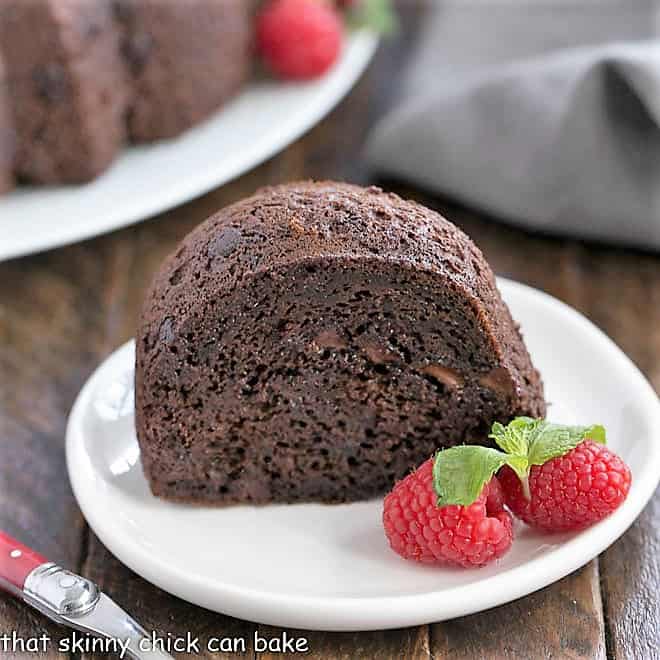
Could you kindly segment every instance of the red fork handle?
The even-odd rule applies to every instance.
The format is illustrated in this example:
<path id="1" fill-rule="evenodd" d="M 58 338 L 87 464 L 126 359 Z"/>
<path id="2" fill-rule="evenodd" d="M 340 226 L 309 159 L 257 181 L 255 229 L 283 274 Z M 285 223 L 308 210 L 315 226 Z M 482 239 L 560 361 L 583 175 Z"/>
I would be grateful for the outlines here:
<path id="1" fill-rule="evenodd" d="M 49 561 L 33 550 L 25 546 L 4 532 L 0 531 L 0 587 L 14 595 L 21 596 L 26 578 L 35 568 Z"/>

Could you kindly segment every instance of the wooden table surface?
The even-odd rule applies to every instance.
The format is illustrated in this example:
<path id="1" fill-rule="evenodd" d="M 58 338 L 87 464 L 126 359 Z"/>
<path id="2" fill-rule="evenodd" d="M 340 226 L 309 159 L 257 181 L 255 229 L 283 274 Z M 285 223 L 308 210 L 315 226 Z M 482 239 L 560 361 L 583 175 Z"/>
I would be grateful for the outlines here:
<path id="1" fill-rule="evenodd" d="M 403 3 L 403 25 L 399 34 L 382 47 L 368 72 L 347 99 L 308 135 L 251 173 L 195 201 L 139 225 L 80 244 L 0 264 L 0 526 L 55 561 L 89 576 L 145 625 L 163 634 L 252 638 L 255 629 L 271 637 L 280 631 L 212 613 L 178 600 L 144 581 L 118 562 L 89 530 L 73 498 L 66 472 L 63 446 L 66 416 L 79 389 L 92 370 L 112 350 L 132 336 L 143 291 L 159 263 L 181 237 L 212 212 L 266 184 L 304 178 L 336 178 L 362 183 L 378 181 L 361 164 L 360 150 L 369 127 L 393 100 L 395 77 L 405 64 L 421 15 L 411 3 Z M 660 620 L 660 492 L 656 495 L 630 530 L 600 557 L 554 585 L 505 606 L 452 621 L 395 631 L 352 633 L 307 633 L 312 658 L 605 658 L 659 658 Z M 545 290 L 581 311 L 616 341 L 660 390 L 660 256 L 529 234 L 452 203 L 391 182 L 380 182 L 383 186 L 436 208 L 468 232 L 480 246 L 496 272 Z M 68 634 L 18 602 L 0 597 L 0 634 L 15 631 L 24 638 L 46 632 L 54 638 Z M 52 644 L 48 658 L 65 657 Z"/>

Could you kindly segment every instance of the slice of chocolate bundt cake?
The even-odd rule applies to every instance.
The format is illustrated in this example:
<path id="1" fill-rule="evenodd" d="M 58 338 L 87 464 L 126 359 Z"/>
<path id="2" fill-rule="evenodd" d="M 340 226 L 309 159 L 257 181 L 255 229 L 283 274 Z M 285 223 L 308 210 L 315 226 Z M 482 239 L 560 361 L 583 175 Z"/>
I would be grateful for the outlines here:
<path id="1" fill-rule="evenodd" d="M 80 182 L 92 179 L 106 168 L 115 156 L 125 137 L 124 118 L 127 93 L 123 66 L 118 47 L 118 32 L 108 0 L 1 0 L 0 5 L 0 39 L 7 68 L 14 126 L 17 134 L 16 172 L 20 176 L 36 183 Z"/>
<path id="2" fill-rule="evenodd" d="M 13 169 L 15 145 L 15 137 L 9 104 L 8 82 L 2 57 L 0 54 L 0 194 L 9 191 L 13 186 Z"/>
<path id="3" fill-rule="evenodd" d="M 229 99 L 247 79 L 250 72 L 251 8 L 247 0 L 115 0 L 116 14 L 123 29 L 122 50 L 131 78 L 132 91 L 128 121 L 130 138 L 138 142 L 174 137 L 207 117 Z"/>
<path id="4" fill-rule="evenodd" d="M 353 501 L 380 494 L 439 448 L 465 442 L 484 442 L 492 421 L 506 422 L 516 415 L 540 416 L 545 409 L 541 382 L 481 252 L 459 229 L 431 210 L 382 191 L 329 182 L 293 184 L 266 189 L 217 213 L 191 233 L 161 268 L 145 300 L 137 342 L 136 387 L 136 426 L 145 473 L 155 495 L 196 502 Z"/>

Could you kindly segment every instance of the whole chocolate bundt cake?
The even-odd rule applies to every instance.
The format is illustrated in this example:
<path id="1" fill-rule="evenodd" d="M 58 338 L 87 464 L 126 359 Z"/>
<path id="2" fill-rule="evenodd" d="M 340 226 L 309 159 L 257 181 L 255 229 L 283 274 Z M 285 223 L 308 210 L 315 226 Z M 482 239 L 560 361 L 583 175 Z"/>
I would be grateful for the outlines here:
<path id="1" fill-rule="evenodd" d="M 154 494 L 168 498 L 207 503 L 240 502 L 353 501 L 381 494 L 437 449 L 465 442 L 485 442 L 492 421 L 506 422 L 516 415 L 541 416 L 545 412 L 542 384 L 483 256 L 466 235 L 436 212 L 377 189 L 327 182 L 294 184 L 268 188 L 217 213 L 193 231 L 163 264 L 146 298 L 137 339 L 136 380 L 136 425 L 144 470 Z"/>

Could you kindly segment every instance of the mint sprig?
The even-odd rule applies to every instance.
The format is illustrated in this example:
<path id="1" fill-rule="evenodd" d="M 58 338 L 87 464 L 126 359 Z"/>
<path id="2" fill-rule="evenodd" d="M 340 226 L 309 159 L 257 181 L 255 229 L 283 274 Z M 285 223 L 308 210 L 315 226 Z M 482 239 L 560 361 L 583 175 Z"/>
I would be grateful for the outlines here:
<path id="1" fill-rule="evenodd" d="M 465 445 L 447 449 L 437 454 L 433 469 L 433 480 L 439 506 L 450 504 L 470 504 L 478 498 L 484 486 L 490 479 L 494 473 L 507 463 L 507 458 L 504 453 L 495 449 L 478 446 L 471 446 Z"/>
<path id="2" fill-rule="evenodd" d="M 348 12 L 347 19 L 349 26 L 354 29 L 358 29 L 365 28 L 370 29 L 377 33 L 386 35 L 395 32 L 398 27 L 397 17 L 391 0 L 359 0 L 351 6 Z"/>
<path id="3" fill-rule="evenodd" d="M 570 426 L 552 423 L 544 419 L 534 419 L 527 417 L 518 417 L 505 426 L 499 422 L 493 423 L 490 436 L 502 450 L 475 445 L 462 445 L 438 452 L 435 458 L 433 473 L 434 488 L 438 497 L 438 506 L 455 504 L 468 506 L 478 498 L 484 486 L 500 468 L 507 464 L 522 481 L 524 492 L 529 496 L 528 476 L 532 466 L 541 465 L 553 458 L 565 455 L 586 439 L 605 444 L 607 435 L 602 425 L 582 426 Z"/>

